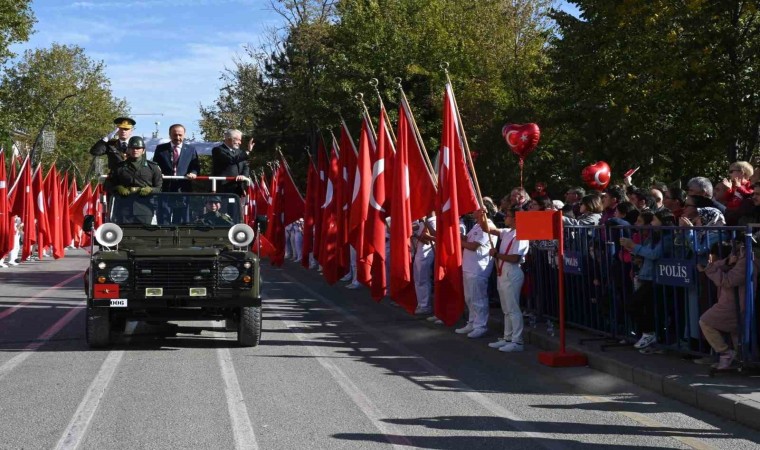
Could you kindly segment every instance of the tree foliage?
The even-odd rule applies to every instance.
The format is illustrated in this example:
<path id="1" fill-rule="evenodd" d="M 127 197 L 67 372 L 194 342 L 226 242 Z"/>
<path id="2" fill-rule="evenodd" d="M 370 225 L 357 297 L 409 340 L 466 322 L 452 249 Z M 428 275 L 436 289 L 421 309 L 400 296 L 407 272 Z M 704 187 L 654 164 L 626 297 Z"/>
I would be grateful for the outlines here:
<path id="1" fill-rule="evenodd" d="M 499 195 L 518 183 L 517 157 L 509 152 L 499 133 L 504 123 L 537 122 L 543 133 L 538 150 L 527 158 L 525 166 L 526 185 L 545 180 L 559 189 L 580 183 L 581 168 L 600 159 L 609 162 L 617 176 L 630 167 L 643 166 L 638 179 L 681 180 L 698 175 L 721 176 L 727 161 L 753 159 L 760 144 L 760 85 L 758 59 L 760 52 L 760 26 L 756 1 L 702 0 L 575 0 L 580 18 L 555 9 L 552 0 L 341 0 L 272 0 L 272 5 L 286 20 L 277 42 L 265 51 L 249 52 L 250 64 L 257 66 L 255 109 L 250 111 L 265 155 L 279 145 L 303 168 L 305 144 L 313 148 L 317 139 L 338 125 L 340 112 L 356 133 L 361 110 L 353 96 L 360 92 L 374 118 L 380 105 L 369 80 L 377 77 L 379 90 L 393 118 L 397 101 L 397 76 L 408 95 L 429 153 L 437 152 L 441 123 L 441 96 L 446 77 L 439 64 L 447 62 L 471 149 L 479 155 L 475 165 L 484 192 Z"/>
<path id="2" fill-rule="evenodd" d="M 76 174 L 81 182 L 91 160 L 88 151 L 94 140 L 93 136 L 103 136 L 112 129 L 111 123 L 102 121 L 104 117 L 112 118 L 127 112 L 127 103 L 112 96 L 109 80 L 105 76 L 103 63 L 90 60 L 81 47 L 53 44 L 51 48 L 28 50 L 20 61 L 5 72 L 0 85 L 1 129 L 22 131 L 33 137 L 37 137 L 44 124 L 46 130 L 56 132 L 56 147 L 53 153 L 41 155 L 46 164 L 55 159 L 58 169 L 67 169 Z"/>
<path id="3" fill-rule="evenodd" d="M 31 0 L 0 0 L 0 65 L 5 64 L 8 58 L 16 55 L 8 49 L 12 44 L 27 41 L 32 31 L 35 20 L 31 7 Z"/>

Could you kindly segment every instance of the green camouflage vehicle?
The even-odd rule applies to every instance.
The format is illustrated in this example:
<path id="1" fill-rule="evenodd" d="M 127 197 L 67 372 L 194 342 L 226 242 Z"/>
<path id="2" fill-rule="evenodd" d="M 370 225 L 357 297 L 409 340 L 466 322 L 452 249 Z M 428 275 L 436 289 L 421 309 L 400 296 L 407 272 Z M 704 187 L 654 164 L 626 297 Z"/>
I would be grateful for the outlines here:
<path id="1" fill-rule="evenodd" d="M 225 320 L 227 329 L 237 330 L 237 341 L 242 346 L 256 346 L 260 342 L 262 321 L 260 287 L 259 258 L 250 248 L 255 236 L 252 228 L 245 223 L 240 198 L 234 194 L 194 193 L 160 193 L 143 197 L 138 194 L 111 197 L 100 203 L 103 223 L 94 230 L 90 266 L 86 275 L 87 306 L 86 337 L 90 347 L 106 347 L 112 342 L 112 334 L 123 330 L 127 319 L 154 322 L 211 320 Z M 85 220 L 85 231 L 92 231 L 95 218 L 89 215 Z"/>

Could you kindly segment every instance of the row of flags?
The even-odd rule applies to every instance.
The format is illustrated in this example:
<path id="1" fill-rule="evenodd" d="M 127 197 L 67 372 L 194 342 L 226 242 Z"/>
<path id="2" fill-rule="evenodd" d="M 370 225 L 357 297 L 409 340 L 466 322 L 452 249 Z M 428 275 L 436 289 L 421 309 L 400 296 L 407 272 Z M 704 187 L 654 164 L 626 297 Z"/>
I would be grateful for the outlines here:
<path id="1" fill-rule="evenodd" d="M 0 150 L 0 258 L 6 257 L 15 246 L 17 220 L 23 234 L 20 251 L 21 260 L 25 261 L 31 256 L 33 245 L 37 246 L 38 258 L 42 258 L 45 249 L 50 248 L 54 259 L 64 258 L 65 248 L 70 245 L 81 247 L 89 247 L 89 237 L 82 232 L 81 225 L 86 214 L 92 214 L 97 203 L 92 200 L 99 195 L 100 186 L 94 193 L 89 184 L 83 192 L 78 192 L 75 178 L 58 171 L 54 163 L 45 176 L 40 164 L 33 170 L 28 156 L 23 160 L 18 168 L 14 157 L 10 165 L 10 172 L 6 171 L 4 150 Z"/>
<path id="2" fill-rule="evenodd" d="M 434 313 L 448 325 L 456 323 L 465 309 L 459 217 L 480 208 L 466 160 L 463 130 L 452 87 L 447 82 L 444 93 L 443 126 L 437 168 L 429 161 L 406 96 L 401 90 L 398 123 L 394 134 L 384 106 L 381 101 L 377 133 L 365 107 L 357 147 L 345 123 L 341 121 L 339 139 L 332 134 L 328 151 L 323 139 L 319 142 L 316 157 L 309 155 L 306 197 L 300 195 L 282 155 L 268 184 L 263 176 L 251 186 L 248 195 L 250 208 L 266 212 L 269 224 L 261 244 L 268 248 L 261 253 L 268 255 L 273 265 L 281 265 L 284 259 L 286 226 L 302 217 L 304 221 L 302 265 L 308 269 L 310 253 L 321 266 L 324 279 L 332 285 L 350 270 L 350 246 L 356 251 L 357 280 L 370 289 L 373 299 L 379 301 L 387 294 L 408 312 L 413 313 L 417 304 L 411 268 L 412 258 L 409 246 L 413 221 L 435 214 L 437 223 L 434 275 L 435 288 Z M 386 251 L 386 234 L 389 230 L 390 255 Z"/>

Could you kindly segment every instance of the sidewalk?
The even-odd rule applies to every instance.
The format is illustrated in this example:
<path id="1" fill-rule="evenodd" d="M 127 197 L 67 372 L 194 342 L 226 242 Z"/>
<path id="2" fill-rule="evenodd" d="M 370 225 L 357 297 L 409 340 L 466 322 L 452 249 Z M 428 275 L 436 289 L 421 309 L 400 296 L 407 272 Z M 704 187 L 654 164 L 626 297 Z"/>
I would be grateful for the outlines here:
<path id="1" fill-rule="evenodd" d="M 713 378 L 708 376 L 710 367 L 696 364 L 674 353 L 654 354 L 643 355 L 630 346 L 601 349 L 601 345 L 608 342 L 596 340 L 580 343 L 581 339 L 595 338 L 591 333 L 567 328 L 566 333 L 566 341 L 567 349 L 581 352 L 587 355 L 590 367 L 626 380 L 645 388 L 686 403 L 701 409 L 738 422 L 760 431 L 760 372 L 750 374 L 746 370 L 739 374 L 733 373 L 716 374 Z M 555 336 L 550 336 L 547 332 L 545 324 L 534 328 L 525 326 L 525 342 L 544 350 L 556 350 L 559 346 L 559 329 L 555 325 Z"/>

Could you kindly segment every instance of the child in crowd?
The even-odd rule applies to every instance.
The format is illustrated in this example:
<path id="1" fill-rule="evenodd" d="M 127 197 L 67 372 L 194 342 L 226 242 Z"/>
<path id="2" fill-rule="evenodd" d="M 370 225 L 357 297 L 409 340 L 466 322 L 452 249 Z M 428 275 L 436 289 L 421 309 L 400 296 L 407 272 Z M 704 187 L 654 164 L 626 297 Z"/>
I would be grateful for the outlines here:
<path id="1" fill-rule="evenodd" d="M 720 370 L 729 369 L 735 357 L 738 346 L 740 319 L 744 312 L 746 289 L 746 260 L 744 248 L 739 246 L 733 253 L 729 243 L 716 243 L 711 247 L 706 266 L 698 265 L 697 269 L 705 274 L 718 288 L 718 301 L 700 317 L 699 324 L 703 334 L 713 350 L 719 354 L 719 361 L 716 367 Z M 721 333 L 728 333 L 731 337 L 733 349 L 730 348 Z M 720 255 L 730 255 L 720 260 Z M 757 274 L 757 266 L 753 272 Z M 737 306 L 737 292 L 739 297 Z"/>

